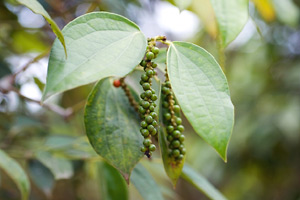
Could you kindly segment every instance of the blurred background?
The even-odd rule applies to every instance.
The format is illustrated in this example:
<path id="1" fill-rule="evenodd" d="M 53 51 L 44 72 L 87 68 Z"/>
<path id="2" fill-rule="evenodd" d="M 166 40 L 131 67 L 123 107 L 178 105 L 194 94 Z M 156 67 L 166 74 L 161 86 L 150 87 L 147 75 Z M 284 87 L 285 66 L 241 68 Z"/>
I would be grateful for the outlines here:
<path id="1" fill-rule="evenodd" d="M 226 58 L 225 71 L 230 87 L 232 101 L 235 106 L 235 124 L 228 151 L 228 162 L 224 163 L 214 150 L 199 137 L 185 121 L 187 154 L 186 162 L 204 176 L 229 199 L 244 199 L 300 200 L 300 46 L 299 1 L 287 0 L 252 0 L 249 4 L 249 19 L 242 32 L 225 50 Z M 9 89 L 12 84 L 14 91 L 0 93 L 0 148 L 19 161 L 25 169 L 30 178 L 32 188 L 30 198 L 34 200 L 57 199 L 101 199 L 101 174 L 98 167 L 99 158 L 90 146 L 85 136 L 83 121 L 83 110 L 87 96 L 92 88 L 92 84 L 74 89 L 57 96 L 51 100 L 50 104 L 59 106 L 40 107 L 39 103 L 46 78 L 48 54 L 55 37 L 50 28 L 41 15 L 34 14 L 28 9 L 9 0 L 0 0 L 0 87 Z M 118 13 L 130 19 L 138 24 L 147 37 L 166 35 L 169 40 L 178 40 L 192 42 L 206 49 L 218 59 L 217 34 L 215 17 L 209 0 L 162 1 L 156 0 L 103 0 L 99 1 L 85 0 L 38 0 L 61 28 L 75 18 L 92 10 Z M 158 153 L 151 163 L 143 158 L 142 164 L 150 170 L 161 189 L 166 199 L 208 199 L 187 182 L 180 180 L 176 189 L 173 189 L 165 174 Z M 20 195 L 14 184 L 5 174 L 1 172 L 0 185 L 0 199 L 20 199 Z M 131 184 L 129 195 L 131 199 L 143 199 Z M 57 170 L 47 166 L 47 159 L 57 164 Z"/>

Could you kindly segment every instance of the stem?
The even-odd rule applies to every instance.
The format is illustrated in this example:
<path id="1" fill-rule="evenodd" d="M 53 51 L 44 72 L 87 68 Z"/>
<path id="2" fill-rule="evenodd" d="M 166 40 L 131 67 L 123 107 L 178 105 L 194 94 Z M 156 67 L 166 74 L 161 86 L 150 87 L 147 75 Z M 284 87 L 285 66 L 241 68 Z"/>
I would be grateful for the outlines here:
<path id="1" fill-rule="evenodd" d="M 32 59 L 22 67 L 20 68 L 22 69 L 20 69 L 12 75 L 13 81 L 14 82 L 15 82 L 16 76 L 22 72 L 23 72 L 32 64 L 37 62 L 43 58 L 44 57 L 48 55 L 50 51 L 50 49 L 49 47 L 46 51 L 38 55 Z"/>
<path id="2" fill-rule="evenodd" d="M 130 105 L 134 108 L 136 112 L 138 112 L 138 108 L 139 108 L 138 104 L 135 100 L 130 90 L 124 80 L 126 78 L 124 77 L 120 79 L 122 89 L 123 89 L 129 101 Z"/>
<path id="3" fill-rule="evenodd" d="M 170 87 L 171 91 L 171 92 L 167 97 L 169 105 L 169 108 L 171 116 L 171 122 L 175 129 L 177 126 L 177 125 L 175 121 L 174 103 L 174 99 L 172 90 Z M 167 66 L 165 69 L 166 74 L 165 72 L 166 81 L 169 81 L 169 77 L 167 71 Z"/>
<path id="4" fill-rule="evenodd" d="M 9 91 L 5 91 L 5 90 L 0 88 L 0 90 L 2 93 L 6 93 L 10 91 L 12 91 L 16 93 L 19 97 L 27 101 L 33 102 L 38 104 L 45 108 L 58 114 L 64 118 L 64 119 L 68 119 L 72 114 L 73 112 L 74 111 L 70 108 L 65 109 L 56 105 L 44 104 L 41 103 L 41 101 L 33 99 L 32 99 L 21 94 L 19 90 L 12 86 L 9 89 Z"/>

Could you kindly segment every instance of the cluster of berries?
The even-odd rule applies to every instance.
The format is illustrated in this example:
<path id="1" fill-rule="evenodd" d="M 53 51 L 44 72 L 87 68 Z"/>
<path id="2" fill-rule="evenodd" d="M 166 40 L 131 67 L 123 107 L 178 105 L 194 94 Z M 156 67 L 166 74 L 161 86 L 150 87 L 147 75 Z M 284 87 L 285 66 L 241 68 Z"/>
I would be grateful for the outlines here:
<path id="1" fill-rule="evenodd" d="M 182 119 L 179 117 L 180 113 L 180 109 L 179 105 L 175 105 L 174 97 L 172 91 L 170 82 L 168 80 L 168 76 L 166 80 L 166 81 L 163 85 L 162 89 L 163 99 L 163 105 L 162 103 L 164 113 L 163 118 L 164 116 L 164 124 L 166 125 L 167 135 L 167 139 L 169 143 L 169 156 L 174 158 L 174 159 L 179 161 L 183 159 L 186 152 L 186 150 L 183 143 L 185 139 L 185 136 L 183 135 L 184 127 L 182 124 Z"/>
<path id="2" fill-rule="evenodd" d="M 152 78 L 156 73 L 153 69 L 158 66 L 150 60 L 155 58 L 159 52 L 159 48 L 155 47 L 155 44 L 149 43 L 146 54 L 145 58 L 140 64 L 144 69 L 145 73 L 142 74 L 140 84 L 143 88 L 144 92 L 140 94 L 141 99 L 138 110 L 140 114 L 142 119 L 140 132 L 144 138 L 143 145 L 144 145 L 140 150 L 150 159 L 152 152 L 156 150 L 156 146 L 152 142 L 151 137 L 157 135 L 157 131 L 158 121 L 157 123 L 158 116 L 155 111 L 155 107 L 157 106 L 155 102 L 158 98 L 154 91 L 151 87 L 152 83 Z"/>

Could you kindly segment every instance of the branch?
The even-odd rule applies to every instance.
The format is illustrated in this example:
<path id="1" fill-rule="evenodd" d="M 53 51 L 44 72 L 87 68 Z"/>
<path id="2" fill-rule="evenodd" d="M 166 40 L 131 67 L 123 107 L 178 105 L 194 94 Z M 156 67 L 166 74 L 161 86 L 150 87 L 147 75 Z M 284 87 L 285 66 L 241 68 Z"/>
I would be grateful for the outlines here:
<path id="1" fill-rule="evenodd" d="M 73 113 L 73 112 L 72 108 L 69 108 L 65 109 L 59 106 L 51 104 L 42 104 L 41 101 L 29 98 L 20 93 L 20 91 L 16 88 L 12 86 L 7 90 L 7 89 L 0 88 L 0 92 L 4 93 L 4 94 L 9 92 L 12 91 L 16 93 L 19 97 L 27 101 L 33 102 L 38 104 L 43 107 L 58 114 L 64 118 L 65 120 L 69 118 Z"/>
<path id="2" fill-rule="evenodd" d="M 16 72 L 12 75 L 13 81 L 14 82 L 15 82 L 16 76 L 22 72 L 23 72 L 32 64 L 37 62 L 43 58 L 44 57 L 48 55 L 50 51 L 50 49 L 49 47 L 46 51 L 40 54 L 32 59 L 22 67 Z"/>

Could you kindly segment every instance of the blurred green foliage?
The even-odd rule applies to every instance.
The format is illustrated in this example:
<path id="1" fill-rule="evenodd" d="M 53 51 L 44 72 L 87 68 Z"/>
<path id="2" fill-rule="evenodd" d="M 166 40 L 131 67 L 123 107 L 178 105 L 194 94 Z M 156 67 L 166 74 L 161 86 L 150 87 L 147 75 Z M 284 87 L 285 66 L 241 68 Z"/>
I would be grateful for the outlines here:
<path id="1" fill-rule="evenodd" d="M 232 100 L 235 106 L 235 125 L 228 151 L 228 162 L 224 163 L 211 148 L 197 136 L 185 121 L 186 130 L 187 163 L 210 180 L 228 199 L 279 199 L 295 200 L 300 199 L 300 60 L 300 45 L 299 2 L 290 0 L 252 0 L 249 5 L 251 18 L 239 38 L 226 49 L 226 58 L 225 73 L 229 82 Z M 29 176 L 32 187 L 29 199 L 43 200 L 48 199 L 101 199 L 106 191 L 102 184 L 103 175 L 98 170 L 105 165 L 92 149 L 85 135 L 83 124 L 83 107 L 92 85 L 87 85 L 64 93 L 52 101 L 64 108 L 72 108 L 72 114 L 63 117 L 46 109 L 34 110 L 26 100 L 17 96 L 13 92 L 0 94 L 0 148 L 21 164 Z M 27 9 L 8 1 L 0 1 L 0 83 L 7 82 L 6 77 L 20 68 L 23 58 L 31 59 L 50 47 L 55 37 L 46 23 L 39 28 L 24 27 L 20 20 L 20 13 Z M 57 23 L 60 28 L 79 15 L 84 14 L 92 4 L 96 4 L 95 9 L 113 12 L 123 15 L 140 24 L 144 23 L 139 17 L 139 13 L 154 14 L 155 5 L 159 6 L 161 1 L 114 0 L 92 1 L 83 1 L 41 0 L 40 2 Z M 216 42 L 216 25 L 210 5 L 205 7 L 209 2 L 205 0 L 193 0 L 189 5 L 183 4 L 179 5 L 195 13 L 199 18 L 202 25 L 196 34 L 188 40 L 195 43 L 214 53 L 214 57 L 219 57 Z M 165 199 L 206 199 L 206 197 L 186 181 L 180 180 L 175 191 L 166 177 L 157 151 L 152 161 L 142 160 L 142 165 L 149 170 L 154 179 L 159 185 Z M 0 187 L 0 199 L 20 199 L 20 195 L 12 180 L 1 170 Z M 43 88 L 43 80 L 37 79 L 38 72 L 30 74 L 24 81 L 22 72 L 16 77 L 15 88 L 21 88 L 30 83 L 36 84 L 38 88 Z M 132 183 L 129 187 L 129 199 L 143 199 Z M 61 168 L 51 167 L 55 161 Z M 115 173 L 107 167 L 108 173 Z M 115 174 L 111 178 L 119 179 Z M 170 1 L 174 4 L 181 1 Z"/>

